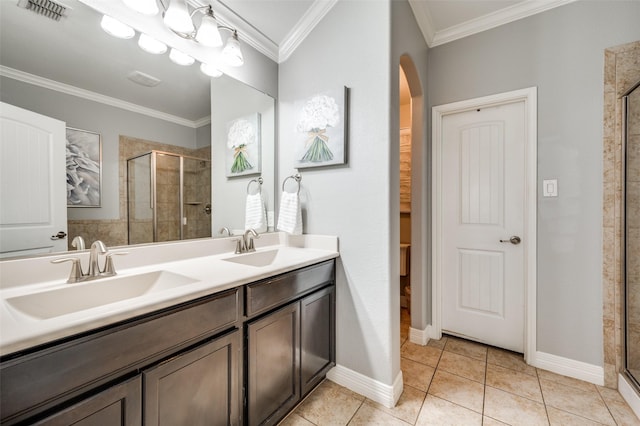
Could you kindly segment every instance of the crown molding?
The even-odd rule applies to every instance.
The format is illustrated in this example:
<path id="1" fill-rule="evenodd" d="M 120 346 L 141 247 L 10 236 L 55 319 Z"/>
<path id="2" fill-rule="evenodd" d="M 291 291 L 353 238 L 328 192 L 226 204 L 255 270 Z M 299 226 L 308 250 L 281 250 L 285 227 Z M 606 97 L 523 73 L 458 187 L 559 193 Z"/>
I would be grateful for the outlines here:
<path id="1" fill-rule="evenodd" d="M 315 27 L 335 5 L 338 0 L 316 0 L 297 23 L 288 33 L 285 37 L 280 46 L 278 58 L 279 63 L 286 61 L 295 50 L 311 32 Z"/>
<path id="2" fill-rule="evenodd" d="M 4 76 L 16 80 L 73 96 L 126 110 L 169 122 L 191 128 L 197 128 L 212 121 L 210 117 L 204 117 L 196 121 L 189 120 L 173 115 L 108 96 L 62 83 L 56 81 L 32 74 L 1 65 L 0 66 L 0 76 Z"/>
<path id="3" fill-rule="evenodd" d="M 425 37 L 429 47 L 434 47 L 500 26 L 506 24 L 558 7 L 577 1 L 578 0 L 532 0 L 530 1 L 524 1 L 503 9 L 436 32 L 431 41 Z M 417 20 L 421 19 L 419 15 L 415 15 Z M 416 0 L 410 0 L 410 2 L 416 2 Z M 419 21 L 419 25 L 422 30 L 422 26 Z"/>
<path id="4" fill-rule="evenodd" d="M 435 35 L 435 27 L 433 23 L 432 17 L 426 2 L 419 0 L 409 0 L 409 4 L 412 10 L 417 22 L 419 27 L 428 46 L 432 47 L 433 42 Z"/>

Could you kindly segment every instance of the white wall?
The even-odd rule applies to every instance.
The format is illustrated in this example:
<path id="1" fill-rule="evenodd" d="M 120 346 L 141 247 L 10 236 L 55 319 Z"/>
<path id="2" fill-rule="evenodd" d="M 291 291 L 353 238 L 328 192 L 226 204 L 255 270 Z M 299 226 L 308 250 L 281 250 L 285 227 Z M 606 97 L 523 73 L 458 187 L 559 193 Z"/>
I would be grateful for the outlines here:
<path id="1" fill-rule="evenodd" d="M 337 364 L 391 386 L 399 370 L 399 359 L 392 353 L 400 341 L 397 314 L 398 296 L 391 297 L 391 290 L 398 290 L 397 276 L 392 277 L 390 266 L 391 235 L 389 202 L 390 160 L 389 148 L 390 126 L 390 1 L 370 1 L 365 5 L 360 1 L 343 0 L 338 2 L 285 63 L 279 65 L 279 124 L 278 173 L 280 181 L 293 173 L 295 143 L 301 143 L 295 131 L 297 116 L 292 104 L 321 91 L 350 87 L 349 166 L 301 170 L 305 212 L 304 233 L 338 235 L 341 255 L 337 273 Z"/>
<path id="2" fill-rule="evenodd" d="M 559 198 L 538 198 L 538 268 L 537 346 L 539 351 L 599 366 L 603 365 L 602 321 L 602 196 L 603 73 L 605 48 L 640 39 L 640 1 L 579 1 L 488 31 L 434 48 L 429 51 L 428 74 L 428 99 L 431 106 L 533 86 L 538 86 L 538 180 L 558 178 Z"/>

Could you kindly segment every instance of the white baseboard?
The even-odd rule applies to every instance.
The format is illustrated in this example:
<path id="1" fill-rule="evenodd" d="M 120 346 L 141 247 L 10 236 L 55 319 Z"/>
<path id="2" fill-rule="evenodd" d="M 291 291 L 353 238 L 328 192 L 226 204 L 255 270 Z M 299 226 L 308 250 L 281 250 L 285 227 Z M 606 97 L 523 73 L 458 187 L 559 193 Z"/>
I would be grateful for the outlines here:
<path id="1" fill-rule="evenodd" d="M 623 375 L 619 374 L 618 377 L 618 390 L 622 396 L 628 404 L 637 417 L 640 418 L 640 396 Z"/>
<path id="2" fill-rule="evenodd" d="M 533 354 L 533 357 L 529 357 L 530 364 L 536 367 L 566 376 L 586 381 L 600 386 L 604 386 L 604 371 L 603 367 L 598 366 L 538 351 Z"/>
<path id="3" fill-rule="evenodd" d="M 392 386 L 387 385 L 362 374 L 347 368 L 340 365 L 337 365 L 327 373 L 326 377 L 330 380 L 389 408 L 394 407 L 403 392 L 403 382 L 402 371 L 399 372 Z"/>
<path id="4" fill-rule="evenodd" d="M 409 340 L 413 343 L 425 346 L 427 344 L 430 338 L 432 338 L 431 334 L 432 330 L 431 329 L 431 325 L 427 325 L 427 327 L 423 330 L 418 329 L 410 327 L 409 332 Z"/>

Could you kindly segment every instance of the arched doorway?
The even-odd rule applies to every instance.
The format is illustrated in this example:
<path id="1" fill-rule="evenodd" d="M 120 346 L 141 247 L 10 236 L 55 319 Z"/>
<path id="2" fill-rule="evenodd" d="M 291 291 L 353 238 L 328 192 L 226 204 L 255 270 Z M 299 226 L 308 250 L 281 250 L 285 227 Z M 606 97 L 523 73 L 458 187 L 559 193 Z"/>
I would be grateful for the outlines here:
<path id="1" fill-rule="evenodd" d="M 425 127 L 423 87 L 414 63 L 409 55 L 402 55 L 400 59 L 400 113 L 401 209 L 401 240 L 410 245 L 407 251 L 408 261 L 406 267 L 406 278 L 401 280 L 402 291 L 407 293 L 410 313 L 410 326 L 408 338 L 411 342 L 424 345 L 428 339 L 426 328 L 430 320 L 430 309 L 431 301 L 428 279 L 430 275 L 430 243 L 429 226 L 431 215 L 428 201 L 430 197 L 430 186 L 428 174 L 429 154 L 425 141 L 426 131 Z M 408 164 L 409 171 L 403 180 L 402 172 Z M 400 264 L 401 274 L 404 265 Z"/>

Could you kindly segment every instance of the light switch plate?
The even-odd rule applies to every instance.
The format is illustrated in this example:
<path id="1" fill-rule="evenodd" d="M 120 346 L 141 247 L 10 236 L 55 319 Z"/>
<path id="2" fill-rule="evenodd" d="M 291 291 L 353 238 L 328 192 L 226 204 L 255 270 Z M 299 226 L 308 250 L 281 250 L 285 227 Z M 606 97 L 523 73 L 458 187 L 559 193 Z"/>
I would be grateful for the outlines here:
<path id="1" fill-rule="evenodd" d="M 557 179 L 552 179 L 548 180 L 543 180 L 543 196 L 546 197 L 557 197 L 558 195 L 558 184 Z"/>

